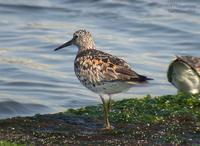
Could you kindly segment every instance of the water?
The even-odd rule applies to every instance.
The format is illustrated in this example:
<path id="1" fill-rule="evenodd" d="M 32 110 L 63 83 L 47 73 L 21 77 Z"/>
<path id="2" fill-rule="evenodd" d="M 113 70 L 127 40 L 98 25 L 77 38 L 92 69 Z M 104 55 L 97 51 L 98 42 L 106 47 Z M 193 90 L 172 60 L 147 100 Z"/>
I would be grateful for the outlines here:
<path id="1" fill-rule="evenodd" d="M 157 0 L 126 0 L 122 1 L 118 0 L 88 0 L 84 1 L 64 0 L 36 0 L 32 1 L 22 0 L 14 1 L 16 0 L 0 0 L 0 81 L 0 118 L 4 118 L 14 116 L 32 115 L 38 113 L 49 113 L 63 111 L 68 108 L 76 108 L 88 105 L 92 105 L 100 103 L 98 96 L 85 88 L 78 81 L 73 71 L 73 61 L 77 51 L 76 47 L 69 47 L 54 53 L 53 49 L 67 40 L 71 39 L 73 32 L 81 28 L 84 28 L 92 32 L 96 41 L 97 48 L 125 59 L 134 69 L 138 73 L 143 74 L 155 79 L 150 84 L 145 86 L 132 88 L 128 92 L 115 95 L 113 99 L 119 99 L 133 97 L 140 97 L 147 94 L 155 95 L 176 94 L 176 89 L 166 80 L 166 71 L 171 60 L 177 55 L 191 55 L 200 56 L 200 1 L 194 0 L 165 0 L 161 1 Z"/>

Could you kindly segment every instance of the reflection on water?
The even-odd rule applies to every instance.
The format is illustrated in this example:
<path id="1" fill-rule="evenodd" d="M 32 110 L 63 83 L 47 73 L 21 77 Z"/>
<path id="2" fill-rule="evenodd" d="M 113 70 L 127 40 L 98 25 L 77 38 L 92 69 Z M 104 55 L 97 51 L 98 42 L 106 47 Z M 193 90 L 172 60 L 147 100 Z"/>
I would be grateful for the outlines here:
<path id="1" fill-rule="evenodd" d="M 92 32 L 96 40 L 97 48 L 125 59 L 138 73 L 146 75 L 155 79 L 149 85 L 136 87 L 125 93 L 115 95 L 115 99 L 142 96 L 148 94 L 156 95 L 171 94 L 175 94 L 176 90 L 167 81 L 166 76 L 166 72 L 168 65 L 175 55 L 191 55 L 200 56 L 199 49 L 200 41 L 200 1 L 172 0 L 159 1 L 155 0 L 151 2 L 147 0 L 135 1 L 128 0 L 124 1 L 114 0 L 87 0 L 85 1 L 61 0 L 56 1 L 52 0 L 37 0 L 33 1 L 19 0 L 18 1 L 10 0 L 5 1 L 0 0 L 0 74 L 0 118 L 19 115 L 30 115 L 36 113 L 42 113 L 62 111 L 68 108 L 73 108 L 100 103 L 100 101 L 96 95 L 80 85 L 73 72 L 73 61 L 77 51 L 75 47 L 70 47 L 54 53 L 53 49 L 65 41 L 71 38 L 74 31 L 84 27 Z"/>

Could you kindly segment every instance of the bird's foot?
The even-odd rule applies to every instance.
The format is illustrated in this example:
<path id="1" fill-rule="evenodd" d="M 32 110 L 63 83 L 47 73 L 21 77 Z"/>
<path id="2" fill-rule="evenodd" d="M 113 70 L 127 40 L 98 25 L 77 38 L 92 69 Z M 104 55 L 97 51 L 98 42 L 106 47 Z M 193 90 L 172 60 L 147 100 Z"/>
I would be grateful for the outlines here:
<path id="1" fill-rule="evenodd" d="M 107 131 L 115 129 L 114 128 L 114 126 L 110 125 L 109 126 L 105 126 L 105 127 L 101 129 L 103 131 Z"/>

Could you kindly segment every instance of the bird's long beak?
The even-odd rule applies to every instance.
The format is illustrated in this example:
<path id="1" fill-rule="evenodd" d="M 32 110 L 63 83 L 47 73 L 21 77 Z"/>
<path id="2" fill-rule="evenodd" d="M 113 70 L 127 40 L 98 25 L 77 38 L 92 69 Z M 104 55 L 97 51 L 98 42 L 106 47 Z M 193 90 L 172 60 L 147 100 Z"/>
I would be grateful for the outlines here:
<path id="1" fill-rule="evenodd" d="M 73 44 L 73 39 L 71 39 L 71 40 L 63 44 L 55 49 L 53 50 L 56 51 L 65 47 L 69 46 Z"/>

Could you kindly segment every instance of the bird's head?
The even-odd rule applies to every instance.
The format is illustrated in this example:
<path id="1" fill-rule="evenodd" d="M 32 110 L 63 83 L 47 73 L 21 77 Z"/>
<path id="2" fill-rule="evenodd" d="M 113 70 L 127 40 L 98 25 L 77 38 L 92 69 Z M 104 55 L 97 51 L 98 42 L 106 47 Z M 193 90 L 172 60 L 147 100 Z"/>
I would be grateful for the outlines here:
<path id="1" fill-rule="evenodd" d="M 95 48 L 95 44 L 93 40 L 92 34 L 88 31 L 84 30 L 79 30 L 77 31 L 73 34 L 73 38 L 69 41 L 56 48 L 55 51 L 56 51 L 63 48 L 68 46 L 73 45 L 77 46 L 80 49 L 78 50 L 93 49 Z"/>

